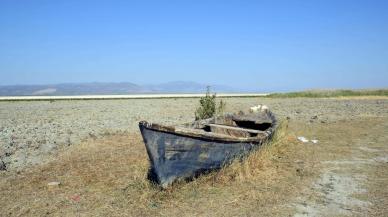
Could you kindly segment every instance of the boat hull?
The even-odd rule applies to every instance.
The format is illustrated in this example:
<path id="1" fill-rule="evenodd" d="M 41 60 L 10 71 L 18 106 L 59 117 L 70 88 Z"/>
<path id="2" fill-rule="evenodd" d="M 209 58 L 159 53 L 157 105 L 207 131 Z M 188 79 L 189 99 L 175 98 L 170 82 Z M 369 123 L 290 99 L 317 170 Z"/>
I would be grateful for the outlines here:
<path id="1" fill-rule="evenodd" d="M 244 156 L 255 147 L 259 146 L 263 142 L 230 142 L 220 141 L 204 138 L 193 137 L 170 132 L 165 132 L 150 128 L 143 124 L 139 124 L 140 129 L 149 157 L 151 165 L 151 179 L 165 188 L 170 184 L 179 179 L 186 179 L 194 177 L 205 172 L 219 169 L 225 164 L 231 162 L 234 158 Z"/>

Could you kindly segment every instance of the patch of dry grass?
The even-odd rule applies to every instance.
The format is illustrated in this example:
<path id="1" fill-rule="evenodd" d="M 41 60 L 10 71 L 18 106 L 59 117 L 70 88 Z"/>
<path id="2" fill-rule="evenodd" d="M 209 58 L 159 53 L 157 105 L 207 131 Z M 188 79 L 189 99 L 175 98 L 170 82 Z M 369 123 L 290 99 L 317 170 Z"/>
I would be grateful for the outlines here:
<path id="1" fill-rule="evenodd" d="M 44 215 L 59 216 L 184 216 L 199 215 L 203 216 L 246 215 L 253 215 L 258 213 L 285 215 L 291 212 L 290 208 L 284 205 L 287 199 L 298 193 L 302 187 L 301 183 L 308 183 L 313 176 L 314 170 L 307 160 L 314 155 L 305 156 L 309 150 L 301 150 L 294 136 L 289 134 L 286 129 L 287 124 L 283 124 L 272 142 L 268 143 L 241 161 L 236 161 L 220 171 L 202 176 L 192 182 L 175 184 L 166 190 L 162 190 L 147 181 L 146 176 L 149 165 L 145 149 L 140 136 L 136 134 L 119 134 L 107 135 L 103 138 L 97 139 L 91 139 L 79 145 L 71 147 L 61 153 L 56 159 L 49 163 L 18 174 L 14 173 L 4 174 L 0 182 L 0 197 L 9 199 L 0 202 L 2 212 L 10 216 L 40 216 Z M 57 188 L 48 188 L 47 183 L 52 181 L 60 181 L 61 185 Z"/>
<path id="2" fill-rule="evenodd" d="M 263 168 L 267 167 L 271 164 L 274 157 L 282 151 L 282 145 L 284 145 L 288 142 L 287 139 L 292 140 L 293 139 L 287 136 L 288 121 L 282 121 L 277 130 L 271 140 L 267 141 L 259 148 L 251 153 L 246 157 L 242 160 L 235 160 L 232 164 L 225 167 L 219 172 L 215 175 L 220 181 L 227 182 L 234 181 L 234 180 L 246 182 L 247 181 L 256 181 L 257 175 L 262 172 Z"/>

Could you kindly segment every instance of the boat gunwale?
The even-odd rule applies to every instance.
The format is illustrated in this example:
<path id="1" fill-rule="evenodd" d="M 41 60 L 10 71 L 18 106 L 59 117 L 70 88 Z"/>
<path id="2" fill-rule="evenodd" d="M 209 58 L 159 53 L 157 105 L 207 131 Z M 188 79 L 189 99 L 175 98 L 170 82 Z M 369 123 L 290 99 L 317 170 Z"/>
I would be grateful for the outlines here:
<path id="1" fill-rule="evenodd" d="M 226 135 L 209 132 L 201 131 L 195 132 L 194 129 L 187 127 L 184 125 L 178 125 L 177 127 L 173 126 L 168 126 L 154 123 L 150 123 L 146 121 L 140 121 L 138 126 L 146 128 L 150 130 L 156 131 L 173 134 L 179 136 L 187 137 L 204 140 L 211 141 L 223 142 L 242 143 L 254 143 L 256 144 L 261 143 L 265 140 L 270 138 L 273 134 L 277 126 L 277 121 L 274 115 L 270 112 L 270 117 L 272 120 L 272 126 L 255 137 L 234 137 Z M 214 118 L 209 118 L 211 119 L 200 120 L 200 122 L 207 123 Z M 189 130 L 185 132 L 181 129 L 186 129 Z"/>

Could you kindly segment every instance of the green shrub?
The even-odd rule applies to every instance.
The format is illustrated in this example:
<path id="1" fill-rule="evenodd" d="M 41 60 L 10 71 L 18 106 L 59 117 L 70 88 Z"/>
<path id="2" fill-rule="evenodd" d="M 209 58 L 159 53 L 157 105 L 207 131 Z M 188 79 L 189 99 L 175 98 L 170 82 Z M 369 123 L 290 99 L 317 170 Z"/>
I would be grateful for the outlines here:
<path id="1" fill-rule="evenodd" d="M 196 109 L 195 114 L 195 119 L 198 120 L 210 118 L 216 116 L 214 115 L 219 115 L 223 114 L 224 110 L 225 110 L 226 104 L 224 101 L 220 100 L 217 107 L 216 94 L 211 94 L 210 91 L 210 87 L 207 87 L 207 91 L 205 96 L 200 98 L 200 106 Z"/>

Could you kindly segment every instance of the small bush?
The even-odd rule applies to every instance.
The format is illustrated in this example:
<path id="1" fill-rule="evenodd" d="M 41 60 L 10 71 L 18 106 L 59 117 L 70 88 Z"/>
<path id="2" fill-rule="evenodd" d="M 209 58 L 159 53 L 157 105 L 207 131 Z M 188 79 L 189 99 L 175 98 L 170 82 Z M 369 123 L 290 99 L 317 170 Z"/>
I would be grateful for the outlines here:
<path id="1" fill-rule="evenodd" d="M 210 87 L 207 87 L 207 91 L 205 96 L 200 98 L 200 106 L 196 109 L 195 114 L 195 119 L 198 120 L 205 119 L 213 117 L 216 115 L 224 114 L 223 113 L 227 104 L 223 101 L 221 99 L 217 107 L 216 94 L 211 94 L 210 91 Z"/>

